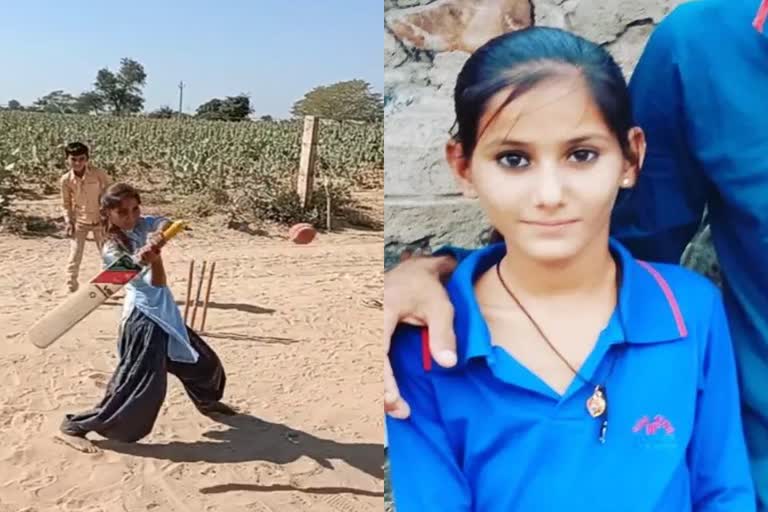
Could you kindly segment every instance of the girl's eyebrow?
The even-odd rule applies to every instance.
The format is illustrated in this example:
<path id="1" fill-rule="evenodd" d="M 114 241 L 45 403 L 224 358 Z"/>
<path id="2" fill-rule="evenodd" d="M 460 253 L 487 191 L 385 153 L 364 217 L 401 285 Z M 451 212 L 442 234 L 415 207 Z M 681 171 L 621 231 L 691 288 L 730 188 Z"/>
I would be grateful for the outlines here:
<path id="1" fill-rule="evenodd" d="M 565 145 L 573 145 L 596 139 L 608 142 L 612 140 L 610 137 L 597 133 L 591 133 L 583 135 L 565 141 Z M 527 147 L 535 145 L 535 143 L 526 141 L 522 141 L 504 138 L 502 139 L 496 139 L 492 140 L 491 144 L 496 145 L 508 145 L 522 147 Z"/>
<path id="2" fill-rule="evenodd" d="M 573 144 L 577 144 L 591 140 L 595 140 L 595 139 L 609 142 L 613 139 L 610 137 L 602 134 L 596 133 L 591 133 L 585 135 L 568 140 L 567 144 L 571 145 Z"/>

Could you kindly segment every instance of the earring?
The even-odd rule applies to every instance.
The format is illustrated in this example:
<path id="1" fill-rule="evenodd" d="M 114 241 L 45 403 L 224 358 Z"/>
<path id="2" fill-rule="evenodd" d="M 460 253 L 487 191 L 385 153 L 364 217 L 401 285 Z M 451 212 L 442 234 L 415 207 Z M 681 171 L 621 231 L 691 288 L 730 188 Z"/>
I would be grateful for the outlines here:
<path id="1" fill-rule="evenodd" d="M 622 185 L 625 187 L 630 187 L 631 183 L 631 182 L 630 178 L 624 178 Z"/>

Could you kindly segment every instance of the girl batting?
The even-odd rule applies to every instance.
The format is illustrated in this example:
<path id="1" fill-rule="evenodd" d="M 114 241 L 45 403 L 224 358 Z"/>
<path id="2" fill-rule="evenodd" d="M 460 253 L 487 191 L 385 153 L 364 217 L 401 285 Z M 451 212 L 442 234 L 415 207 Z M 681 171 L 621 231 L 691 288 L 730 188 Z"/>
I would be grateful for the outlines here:
<path id="1" fill-rule="evenodd" d="M 109 383 L 104 397 L 93 409 L 76 414 L 67 414 L 60 427 L 65 443 L 83 451 L 96 451 L 86 439 L 88 432 L 94 432 L 106 438 L 126 442 L 135 442 L 150 434 L 166 394 L 168 372 L 179 378 L 192 402 L 202 414 L 235 414 L 234 410 L 221 402 L 226 382 L 225 372 L 217 355 L 183 320 L 169 288 L 162 255 L 162 230 L 171 222 L 165 218 L 142 215 L 140 194 L 130 185 L 119 183 L 108 187 L 101 199 L 101 213 L 107 239 L 103 251 L 103 261 L 107 266 L 124 254 L 132 254 L 148 265 L 148 269 L 125 287 L 126 291 L 118 341 L 119 363 Z"/>

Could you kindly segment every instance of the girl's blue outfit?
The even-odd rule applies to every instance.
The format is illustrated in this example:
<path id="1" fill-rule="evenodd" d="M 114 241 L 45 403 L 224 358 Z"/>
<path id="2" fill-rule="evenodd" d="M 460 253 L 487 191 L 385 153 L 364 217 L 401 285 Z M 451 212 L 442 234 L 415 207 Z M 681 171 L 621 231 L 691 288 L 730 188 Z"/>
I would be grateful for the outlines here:
<path id="1" fill-rule="evenodd" d="M 195 406 L 202 412 L 222 398 L 226 382 L 224 369 L 216 353 L 190 327 L 186 326 L 168 286 L 156 287 L 151 285 L 151 271 L 147 268 L 142 275 L 127 285 L 118 342 L 119 364 L 108 385 L 104 398 L 96 407 L 83 413 L 66 415 L 61 427 L 66 434 L 82 436 L 92 431 L 106 438 L 126 442 L 138 441 L 150 433 L 165 397 L 167 388 L 167 374 L 171 373 L 180 379 Z M 150 233 L 167 220 L 161 217 L 142 216 L 134 229 L 125 233 L 134 251 L 146 244 Z M 113 241 L 105 243 L 103 254 L 105 268 L 127 250 Z"/>
<path id="2" fill-rule="evenodd" d="M 608 398 L 608 425 L 604 444 L 599 439 L 602 421 L 589 415 L 585 405 L 595 386 L 576 378 L 562 397 L 500 347 L 494 346 L 474 294 L 474 281 L 500 261 L 506 250 L 503 242 L 472 252 L 453 250 L 460 263 L 446 287 L 455 309 L 458 365 L 450 370 L 433 363 L 419 328 L 400 326 L 389 354 L 401 393 L 413 409 L 409 420 L 386 419 L 394 500 L 398 512 L 523 511 L 656 512 L 755 511 L 755 499 L 742 429 L 736 371 L 729 332 L 719 291 L 703 277 L 677 266 L 636 261 L 622 245 L 612 239 L 610 248 L 621 270 L 618 304 L 614 313 L 579 372 L 587 381 L 605 384 Z"/>

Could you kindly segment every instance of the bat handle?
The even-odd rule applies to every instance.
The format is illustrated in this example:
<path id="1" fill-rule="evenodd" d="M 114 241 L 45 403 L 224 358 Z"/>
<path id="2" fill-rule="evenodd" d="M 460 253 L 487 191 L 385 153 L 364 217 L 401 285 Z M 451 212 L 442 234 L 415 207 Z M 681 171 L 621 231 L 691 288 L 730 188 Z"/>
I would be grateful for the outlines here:
<path id="1" fill-rule="evenodd" d="M 167 241 L 174 237 L 184 229 L 186 225 L 184 221 L 173 221 L 170 226 L 163 231 L 163 240 Z"/>
<path id="2" fill-rule="evenodd" d="M 186 227 L 186 223 L 183 221 L 173 221 L 171 225 L 164 230 L 162 234 L 163 240 L 163 244 L 169 240 L 174 237 L 178 234 Z M 141 266 L 145 266 L 136 255 L 132 255 L 132 259 L 134 263 Z"/>

